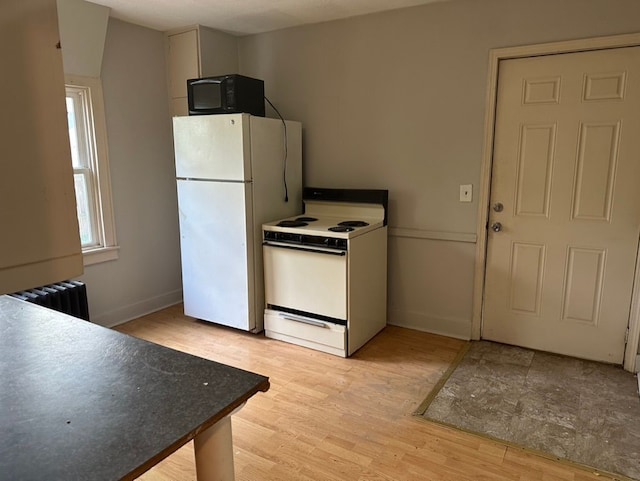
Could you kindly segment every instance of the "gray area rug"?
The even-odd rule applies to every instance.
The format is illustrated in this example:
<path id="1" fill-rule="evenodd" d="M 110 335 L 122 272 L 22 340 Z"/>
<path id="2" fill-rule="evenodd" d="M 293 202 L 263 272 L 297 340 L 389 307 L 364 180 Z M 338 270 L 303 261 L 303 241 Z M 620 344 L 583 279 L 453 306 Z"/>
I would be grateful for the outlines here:
<path id="1" fill-rule="evenodd" d="M 439 385 L 440 390 L 429 396 L 416 413 L 427 419 L 517 445 L 607 472 L 640 481 L 640 401 L 636 376 L 619 367 L 484 341 L 473 342 L 459 363 Z"/>

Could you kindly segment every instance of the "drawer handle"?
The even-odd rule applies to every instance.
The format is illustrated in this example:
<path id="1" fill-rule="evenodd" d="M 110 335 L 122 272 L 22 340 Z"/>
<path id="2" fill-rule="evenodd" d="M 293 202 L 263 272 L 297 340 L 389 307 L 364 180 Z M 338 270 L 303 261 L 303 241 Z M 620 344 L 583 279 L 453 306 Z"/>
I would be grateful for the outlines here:
<path id="1" fill-rule="evenodd" d="M 325 328 L 329 328 L 326 324 L 322 322 L 304 318 L 299 318 L 288 315 L 285 315 L 281 314 L 280 316 L 284 319 L 296 322 L 304 323 L 318 327 Z"/>
<path id="2" fill-rule="evenodd" d="M 273 247 L 276 248 L 294 250 L 312 253 L 332 255 L 339 256 L 346 256 L 346 252 L 341 250 L 333 250 L 329 248 L 325 250 L 320 249 L 316 249 L 309 247 L 300 247 L 293 245 L 288 245 L 278 244 L 270 242 L 263 242 L 263 246 Z"/>

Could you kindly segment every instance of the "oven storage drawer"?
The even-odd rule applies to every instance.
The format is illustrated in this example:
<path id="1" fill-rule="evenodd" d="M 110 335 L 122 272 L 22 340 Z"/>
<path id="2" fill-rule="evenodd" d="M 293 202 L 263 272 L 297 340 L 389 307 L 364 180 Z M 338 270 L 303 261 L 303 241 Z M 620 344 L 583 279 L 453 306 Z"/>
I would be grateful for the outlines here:
<path id="1" fill-rule="evenodd" d="M 339 356 L 346 357 L 347 331 L 345 326 L 269 309 L 265 309 L 264 326 L 266 337 L 276 339 L 311 348 Z"/>

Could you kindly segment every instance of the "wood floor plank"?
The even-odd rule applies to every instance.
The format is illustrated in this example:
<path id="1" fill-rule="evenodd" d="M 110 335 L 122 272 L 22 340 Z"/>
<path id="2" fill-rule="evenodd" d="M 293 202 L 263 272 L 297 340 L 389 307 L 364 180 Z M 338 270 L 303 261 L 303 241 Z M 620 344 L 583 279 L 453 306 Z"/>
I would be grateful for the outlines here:
<path id="1" fill-rule="evenodd" d="M 351 358 L 345 359 L 252 334 L 195 320 L 182 314 L 182 307 L 178 305 L 118 326 L 119 331 L 199 356 L 269 376 L 272 388 L 267 392 L 256 395 L 232 419 L 236 476 L 237 481 L 475 481 L 483 479 L 505 481 L 601 481 L 612 479 L 575 466 L 545 458 L 498 442 L 425 421 L 412 414 L 464 346 L 464 341 L 392 326 L 387 327 Z M 193 444 L 189 443 L 142 476 L 143 481 L 195 481 Z"/>

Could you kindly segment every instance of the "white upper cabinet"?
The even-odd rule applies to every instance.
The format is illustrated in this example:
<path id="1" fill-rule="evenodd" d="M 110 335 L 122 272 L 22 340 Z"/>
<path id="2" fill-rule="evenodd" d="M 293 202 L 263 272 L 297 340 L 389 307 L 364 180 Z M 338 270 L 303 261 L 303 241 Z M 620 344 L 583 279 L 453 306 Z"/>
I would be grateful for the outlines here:
<path id="1" fill-rule="evenodd" d="M 234 73 L 238 73 L 238 43 L 236 37 L 203 26 L 194 26 L 183 29 L 167 32 L 167 78 L 172 111 L 172 116 L 183 116 L 188 114 L 186 81 L 190 79 Z"/>
<path id="2" fill-rule="evenodd" d="M 83 265 L 77 219 L 71 158 L 67 127 L 64 79 L 55 0 L 3 0 L 0 16 L 0 56 L 5 74 L 0 76 L 0 140 L 1 150 L 0 201 L 0 293 L 6 293 L 59 281 L 82 274 Z"/>
<path id="3" fill-rule="evenodd" d="M 168 36 L 168 54 L 169 84 L 170 94 L 171 98 L 187 98 L 186 80 L 192 78 L 196 78 L 200 77 L 199 60 L 198 33 L 197 30 L 191 30 L 181 33 Z"/>

